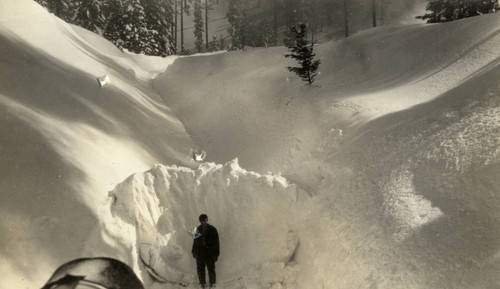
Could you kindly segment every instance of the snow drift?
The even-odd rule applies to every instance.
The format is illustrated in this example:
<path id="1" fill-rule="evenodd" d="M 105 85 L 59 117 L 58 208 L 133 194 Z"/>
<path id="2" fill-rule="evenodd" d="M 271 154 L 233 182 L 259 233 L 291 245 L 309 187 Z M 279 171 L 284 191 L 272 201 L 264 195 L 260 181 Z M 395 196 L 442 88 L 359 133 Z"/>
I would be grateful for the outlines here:
<path id="1" fill-rule="evenodd" d="M 157 162 L 191 165 L 183 152 L 193 145 L 181 124 L 153 90 L 144 84 L 151 76 L 164 70 L 169 62 L 163 61 L 162 70 L 140 61 L 148 70 L 136 64 L 139 58 L 127 56 L 103 39 L 85 30 L 65 23 L 46 12 L 35 1 L 0 1 L 0 85 L 1 137 L 0 152 L 2 177 L 0 210 L 1 214 L 0 267 L 5 277 L 0 286 L 6 288 L 39 288 L 60 264 L 83 255 L 119 257 L 126 254 L 115 253 L 120 247 L 98 223 L 106 223 L 106 218 L 112 222 L 110 213 L 103 213 L 107 199 L 107 191 L 133 173 L 147 169 Z M 101 89 L 95 80 L 107 71 L 110 75 L 112 86 Z M 125 242 L 118 237 L 124 234 L 114 227 L 119 244 Z"/>
<path id="2" fill-rule="evenodd" d="M 358 33 L 347 39 L 314 46 L 322 62 L 316 84 L 308 87 L 284 68 L 292 63 L 283 57 L 285 48 L 254 49 L 210 55 L 161 59 L 123 53 L 98 36 L 53 17 L 31 0 L 1 1 L 0 6 L 0 106 L 1 138 L 0 267 L 5 276 L 1 288 L 39 288 L 58 265 L 77 257 L 108 256 L 127 262 L 150 288 L 195 288 L 194 262 L 190 255 L 191 240 L 186 231 L 196 226 L 199 213 L 206 213 L 221 234 L 222 255 L 217 265 L 219 288 L 494 288 L 500 285 L 499 174 L 500 97 L 499 34 L 500 13 L 443 24 L 382 27 Z M 191 148 L 207 151 L 207 162 L 200 164 L 188 161 Z M 95 79 L 107 72 L 112 85 L 101 89 Z"/>

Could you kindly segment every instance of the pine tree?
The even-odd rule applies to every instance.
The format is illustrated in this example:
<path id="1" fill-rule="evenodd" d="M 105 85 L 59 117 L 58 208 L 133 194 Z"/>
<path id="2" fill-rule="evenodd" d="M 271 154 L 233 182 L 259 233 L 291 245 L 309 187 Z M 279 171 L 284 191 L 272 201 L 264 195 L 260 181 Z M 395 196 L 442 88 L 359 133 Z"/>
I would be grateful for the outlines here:
<path id="1" fill-rule="evenodd" d="M 162 0 L 142 0 L 141 2 L 143 6 L 146 17 L 147 36 L 145 40 L 146 44 L 146 54 L 151 55 L 166 56 L 174 53 L 175 49 L 174 36 L 170 28 L 174 25 L 173 13 L 174 13 L 172 8 L 173 4 L 172 1 Z"/>
<path id="2" fill-rule="evenodd" d="M 210 41 L 209 46 L 209 51 L 220 51 L 225 49 L 225 38 L 219 35 L 213 35 L 212 37 L 212 41 Z"/>
<path id="3" fill-rule="evenodd" d="M 426 10 L 431 12 L 421 16 L 417 16 L 416 18 L 425 20 L 429 23 L 444 22 L 449 21 L 490 13 L 496 12 L 499 8 L 498 0 L 470 0 L 466 1 L 460 0 L 428 0 Z"/>
<path id="4" fill-rule="evenodd" d="M 274 43 L 273 38 L 273 33 L 272 28 L 269 22 L 265 18 L 252 25 L 249 25 L 248 32 L 249 45 L 255 47 L 268 47 Z"/>
<path id="5" fill-rule="evenodd" d="M 148 31 L 144 9 L 141 5 L 140 0 L 125 0 L 119 13 L 115 14 L 112 24 L 109 25 L 105 33 L 105 37 L 113 42 L 119 48 L 128 50 L 135 53 L 140 53 L 145 51 L 147 46 L 146 42 L 148 35 Z"/>
<path id="6" fill-rule="evenodd" d="M 230 26 L 228 29 L 229 34 L 231 35 L 232 41 L 232 49 L 244 49 L 247 44 L 248 33 L 249 23 L 244 7 L 244 3 L 240 0 L 229 0 L 229 9 L 226 15 Z"/>
<path id="7" fill-rule="evenodd" d="M 181 54 L 185 54 L 184 43 L 184 5 L 184 0 L 179 0 L 180 4 L 180 52 Z"/>
<path id="8" fill-rule="evenodd" d="M 278 10 L 279 4 L 279 0 L 272 0 L 273 10 L 273 17 L 272 15 L 273 21 L 273 34 L 272 41 L 273 45 L 277 45 L 278 37 L 278 16 L 279 12 Z"/>
<path id="9" fill-rule="evenodd" d="M 178 0 L 180 4 L 180 47 L 180 54 L 188 54 L 187 50 L 185 50 L 184 45 L 184 14 L 189 15 L 190 15 L 190 8 L 189 4 L 192 0 Z"/>
<path id="10" fill-rule="evenodd" d="M 184 6 L 184 11 L 189 17 L 191 12 L 190 12 L 192 7 L 190 6 L 192 5 L 190 5 L 193 0 L 183 0 Z"/>
<path id="11" fill-rule="evenodd" d="M 101 8 L 101 12 L 105 21 L 104 21 L 101 34 L 107 39 L 110 40 L 110 39 L 106 37 L 106 32 L 109 26 L 110 28 L 114 23 L 115 19 L 118 19 L 117 15 L 118 15 L 124 10 L 122 9 L 123 5 L 122 0 L 103 0 Z"/>
<path id="12" fill-rule="evenodd" d="M 74 24 L 94 32 L 101 34 L 105 26 L 106 18 L 105 11 L 103 8 L 103 4 L 102 0 L 83 0 L 77 11 L 75 21 L 74 19 Z"/>
<path id="13" fill-rule="evenodd" d="M 66 13 L 67 3 L 64 2 L 66 1 L 60 0 L 47 0 L 48 10 L 53 13 L 60 18 L 64 20 L 66 20 L 69 18 L 67 14 Z"/>
<path id="14" fill-rule="evenodd" d="M 210 10 L 210 6 L 208 2 L 208 0 L 205 0 L 204 8 L 205 10 L 205 39 L 206 47 L 207 51 L 209 48 L 209 44 L 208 27 L 208 11 Z"/>
<path id="15" fill-rule="evenodd" d="M 313 47 L 314 43 L 307 45 L 306 34 L 306 24 L 300 23 L 301 24 L 294 25 L 290 27 L 290 31 L 295 35 L 295 42 L 291 44 L 287 47 L 291 50 L 291 53 L 284 56 L 289 57 L 297 61 L 301 65 L 298 67 L 287 67 L 288 70 L 295 73 L 303 79 L 301 80 L 307 81 L 309 85 L 313 83 L 315 78 L 317 74 L 316 72 L 319 68 L 320 60 L 314 60 L 315 55 L 313 52 Z"/>
<path id="16" fill-rule="evenodd" d="M 47 0 L 35 0 L 35 2 L 36 2 L 42 6 L 44 7 L 48 7 Z"/>
<path id="17" fill-rule="evenodd" d="M 70 23 L 74 20 L 77 9 L 81 1 L 77 0 L 70 1 L 58 0 L 34 0 L 38 3 L 44 7 L 46 7 L 48 11 L 54 14 L 65 21 Z"/>
<path id="18" fill-rule="evenodd" d="M 201 52 L 203 48 L 203 33 L 204 31 L 203 26 L 202 9 L 201 0 L 195 0 L 194 7 L 194 30 L 195 42 L 196 48 L 198 52 Z"/>

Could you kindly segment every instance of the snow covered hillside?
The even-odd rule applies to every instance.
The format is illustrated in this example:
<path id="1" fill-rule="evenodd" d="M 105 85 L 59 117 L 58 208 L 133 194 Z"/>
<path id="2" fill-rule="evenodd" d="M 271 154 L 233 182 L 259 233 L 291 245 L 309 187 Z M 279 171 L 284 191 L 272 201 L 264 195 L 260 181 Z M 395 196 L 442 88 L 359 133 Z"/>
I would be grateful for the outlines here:
<path id="1" fill-rule="evenodd" d="M 200 213 L 206 213 L 221 235 L 221 255 L 217 264 L 218 288 L 496 288 L 500 286 L 500 179 L 500 64 L 500 14 L 491 14 L 443 24 L 381 27 L 358 33 L 344 40 L 315 45 L 321 72 L 313 86 L 307 86 L 284 68 L 292 61 L 283 57 L 285 48 L 271 48 L 163 59 L 119 52 L 107 41 L 87 31 L 60 21 L 31 0 L 7 0 L 0 2 L 0 152 L 1 164 L 0 195 L 0 270 L 3 276 L 0 288 L 40 288 L 60 264 L 78 257 L 104 256 L 117 258 L 131 265 L 148 288 L 197 288 L 189 234 Z M 190 149 L 205 149 L 207 161 L 200 164 L 189 160 Z M 100 88 L 95 78 L 106 75 L 111 79 L 109 87 Z"/>

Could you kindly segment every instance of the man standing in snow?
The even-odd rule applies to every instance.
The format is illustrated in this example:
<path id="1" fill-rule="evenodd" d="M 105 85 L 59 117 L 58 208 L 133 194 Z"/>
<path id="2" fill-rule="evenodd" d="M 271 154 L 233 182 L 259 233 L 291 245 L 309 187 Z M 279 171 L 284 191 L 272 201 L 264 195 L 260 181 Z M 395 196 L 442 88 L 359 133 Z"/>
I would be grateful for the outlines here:
<path id="1" fill-rule="evenodd" d="M 202 288 L 205 288 L 206 283 L 205 272 L 205 267 L 207 267 L 209 277 L 210 287 L 213 288 L 216 282 L 215 263 L 218 259 L 219 253 L 219 237 L 216 228 L 208 224 L 208 216 L 202 213 L 199 218 L 201 225 L 196 228 L 194 236 L 193 235 L 194 240 L 192 250 L 193 257 L 196 259 L 197 265 L 197 272 L 200 284 Z"/>

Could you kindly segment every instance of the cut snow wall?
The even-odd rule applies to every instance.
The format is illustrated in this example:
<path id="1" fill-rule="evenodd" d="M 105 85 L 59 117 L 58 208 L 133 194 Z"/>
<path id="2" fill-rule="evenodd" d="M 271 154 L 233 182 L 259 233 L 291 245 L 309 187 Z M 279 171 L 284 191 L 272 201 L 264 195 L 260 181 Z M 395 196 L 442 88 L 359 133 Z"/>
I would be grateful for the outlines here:
<path id="1" fill-rule="evenodd" d="M 269 174 L 263 175 L 241 169 L 236 159 L 223 165 L 217 165 L 213 163 L 202 163 L 196 171 L 184 167 L 156 165 L 147 172 L 134 174 L 109 193 L 112 198 L 111 210 L 113 215 L 134 226 L 137 237 L 137 250 L 140 257 L 140 266 L 156 276 L 157 280 L 169 283 L 189 284 L 195 281 L 195 263 L 191 253 L 192 237 L 186 232 L 199 225 L 198 216 L 202 213 L 207 213 L 209 222 L 217 228 L 220 236 L 221 254 L 217 264 L 218 280 L 231 283 L 238 276 L 237 282 L 257 283 L 261 282 L 274 283 L 283 282 L 288 269 L 286 265 L 291 259 L 298 245 L 298 240 L 294 232 L 295 216 L 300 202 L 306 200 L 306 195 L 282 177 Z M 149 276 L 142 271 L 142 276 L 147 285 Z"/>

